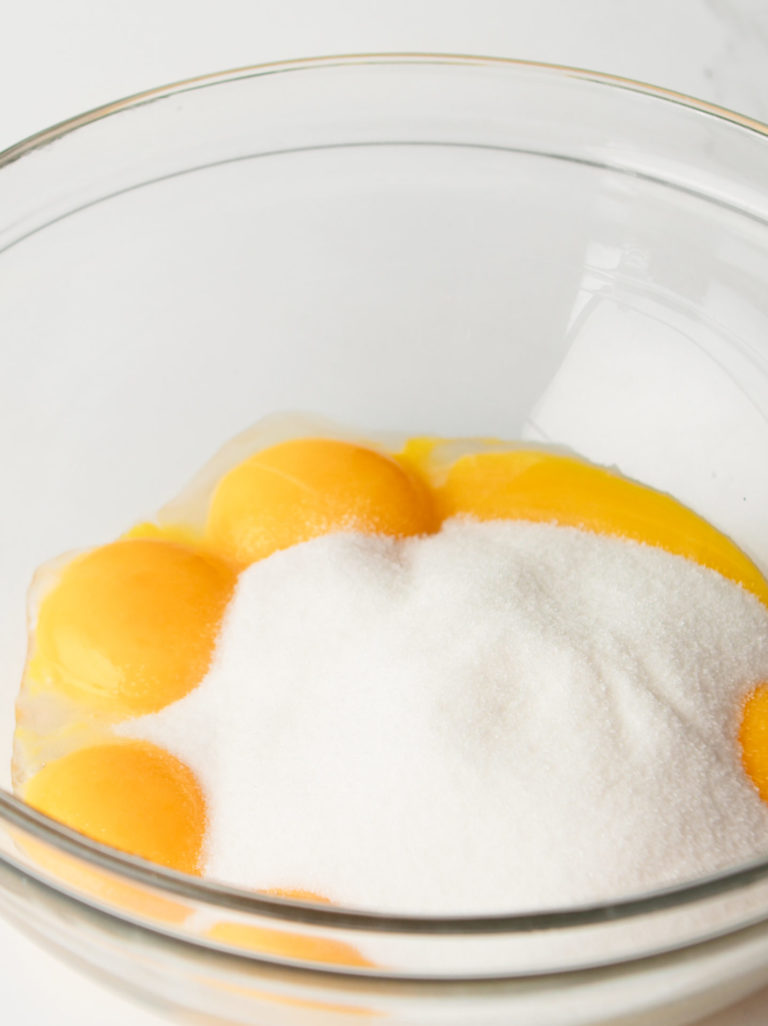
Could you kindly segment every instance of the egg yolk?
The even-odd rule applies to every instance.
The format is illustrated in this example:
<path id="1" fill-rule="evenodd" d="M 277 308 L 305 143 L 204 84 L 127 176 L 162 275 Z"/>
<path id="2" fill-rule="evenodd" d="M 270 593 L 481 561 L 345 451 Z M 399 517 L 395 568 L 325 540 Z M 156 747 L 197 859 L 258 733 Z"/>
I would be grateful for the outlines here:
<path id="1" fill-rule="evenodd" d="M 146 742 L 127 741 L 110 743 L 79 749 L 48 764 L 26 783 L 24 798 L 34 808 L 95 840 L 176 870 L 191 874 L 199 874 L 206 819 L 205 801 L 198 780 L 187 766 L 163 749 Z"/>
<path id="2" fill-rule="evenodd" d="M 739 735 L 742 763 L 746 772 L 763 800 L 768 802 L 768 682 L 755 688 L 747 698 L 743 708 Z"/>
<path id="3" fill-rule="evenodd" d="M 438 527 L 429 491 L 415 473 L 393 457 L 359 445 L 339 440 L 310 438 L 290 440 L 258 452 L 226 474 L 216 488 L 211 501 L 207 526 L 207 540 L 228 558 L 244 566 L 289 546 L 332 532 L 345 530 L 402 537 L 429 533 Z"/>
<path id="4" fill-rule="evenodd" d="M 130 540 L 108 544 L 74 560 L 64 569 L 57 584 L 41 603 L 35 635 L 35 652 L 29 668 L 32 679 L 76 697 L 86 697 L 119 713 L 135 715 L 152 712 L 182 697 L 197 685 L 207 671 L 224 611 L 234 589 L 237 573 L 222 560 L 169 541 Z"/>
<path id="5" fill-rule="evenodd" d="M 665 494 L 578 459 L 537 450 L 520 449 L 503 452 L 484 452 L 463 456 L 450 467 L 443 483 L 435 488 L 437 507 L 442 519 L 463 513 L 484 520 L 509 518 L 550 522 L 641 542 L 696 561 L 746 588 L 768 606 L 768 583 L 758 569 L 737 546 L 700 516 Z"/>

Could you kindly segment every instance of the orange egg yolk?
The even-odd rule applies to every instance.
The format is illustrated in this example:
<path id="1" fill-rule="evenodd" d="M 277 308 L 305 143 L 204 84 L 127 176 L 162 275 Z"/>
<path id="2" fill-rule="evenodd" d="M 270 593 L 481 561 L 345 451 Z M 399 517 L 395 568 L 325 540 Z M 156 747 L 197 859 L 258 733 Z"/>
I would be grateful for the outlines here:
<path id="1" fill-rule="evenodd" d="M 742 763 L 746 772 L 763 800 L 768 802 L 768 682 L 755 688 L 747 698 L 743 708 L 739 735 Z"/>
<path id="2" fill-rule="evenodd" d="M 95 840 L 162 865 L 190 874 L 199 874 L 206 821 L 205 801 L 198 780 L 186 765 L 159 747 L 145 742 L 128 741 L 110 743 L 80 749 L 49 763 L 26 783 L 24 799 L 36 809 Z"/>
<path id="3" fill-rule="evenodd" d="M 338 440 L 309 438 L 285 442 L 258 452 L 226 474 L 216 488 L 211 501 L 207 527 L 207 540 L 226 557 L 244 566 L 272 553 L 323 534 L 345 530 L 402 537 L 429 533 L 438 527 L 431 495 L 417 475 L 397 459 L 364 446 Z"/>
<path id="4" fill-rule="evenodd" d="M 135 715 L 152 712 L 178 699 L 195 687 L 207 671 L 223 613 L 235 587 L 236 572 L 224 561 L 179 544 L 145 539 L 113 542 L 76 559 L 65 568 L 56 586 L 44 599 L 39 610 L 30 675 L 35 681 L 75 697 L 88 699 L 115 712 Z"/>
<path id="5" fill-rule="evenodd" d="M 550 522 L 641 542 L 690 559 L 745 587 L 768 606 L 768 583 L 757 567 L 733 542 L 698 515 L 669 496 L 579 459 L 537 450 L 520 449 L 503 452 L 485 452 L 461 457 L 450 467 L 444 481 L 435 488 L 437 508 L 442 519 L 465 513 L 481 520 L 512 519 Z"/>

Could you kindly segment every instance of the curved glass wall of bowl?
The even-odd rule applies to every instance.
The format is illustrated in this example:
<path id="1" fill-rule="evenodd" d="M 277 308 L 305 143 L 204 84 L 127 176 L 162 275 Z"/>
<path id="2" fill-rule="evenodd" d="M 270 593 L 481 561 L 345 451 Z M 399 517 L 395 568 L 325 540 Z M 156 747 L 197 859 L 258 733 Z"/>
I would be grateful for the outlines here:
<path id="1" fill-rule="evenodd" d="M 768 567 L 768 533 L 763 526 L 768 477 L 768 298 L 768 142 L 759 127 L 683 102 L 665 102 L 651 90 L 576 72 L 470 59 L 388 58 L 308 62 L 218 76 L 119 104 L 9 151 L 0 167 L 0 311 L 4 364 L 0 384 L 4 494 L 0 598 L 0 766 L 9 767 L 13 709 L 26 640 L 23 601 L 33 568 L 59 553 L 108 539 L 165 502 L 223 441 L 272 409 L 309 410 L 361 429 L 546 439 L 607 463 L 687 501 Z M 764 968 L 767 865 L 682 893 L 543 920 L 535 916 L 442 924 L 384 920 L 223 892 L 108 854 L 49 827 L 6 795 L 0 795 L 0 901 L 7 914 L 97 971 L 157 999 L 232 1021 L 332 1021 L 334 1004 L 410 1022 L 533 1023 L 641 1022 L 689 1021 L 755 987 Z M 229 920 L 259 930 L 293 931 L 361 949 L 375 965 L 366 969 L 304 964 L 262 948 L 215 942 L 206 930 Z M 447 977 L 475 980 L 459 991 Z"/>
<path id="2" fill-rule="evenodd" d="M 768 542 L 761 515 L 768 502 L 768 473 L 760 455 L 768 441 L 766 355 L 762 340 L 766 315 L 760 284 L 767 272 L 764 223 L 744 214 L 735 233 L 733 211 L 648 184 L 639 197 L 634 186 L 623 181 L 600 197 L 602 236 L 588 246 L 580 293 L 567 330 L 567 354 L 530 414 L 524 433 L 530 440 L 563 442 L 601 463 L 620 466 L 624 473 L 676 495 L 736 539 L 764 569 L 768 566 Z"/>
<path id="3" fill-rule="evenodd" d="M 722 1007 L 762 985 L 765 967 L 765 923 L 727 932 L 694 945 L 670 951 L 665 919 L 648 912 L 622 924 L 619 931 L 602 915 L 602 923 L 576 929 L 555 915 L 549 929 L 506 931 L 503 924 L 417 924 L 401 921 L 332 916 L 343 923 L 328 927 L 324 913 L 293 903 L 266 902 L 263 916 L 254 912 L 252 899 L 239 910 L 237 900 L 212 893 L 209 900 L 173 893 L 166 874 L 127 884 L 124 865 L 114 876 L 87 859 L 71 858 L 64 874 L 60 844 L 50 850 L 58 865 L 49 887 L 38 878 L 45 846 L 36 842 L 35 858 L 16 871 L 17 854 L 0 859 L 0 910 L 22 929 L 70 963 L 163 1009 L 189 1011 L 213 1023 L 295 1023 L 318 1026 L 346 1014 L 413 1025 L 433 1023 L 524 1026 L 534 1023 L 579 1026 L 604 1023 L 649 1026 L 683 1024 Z M 349 949 L 380 955 L 380 963 L 361 969 L 315 960 L 291 958 L 274 952 L 275 938 L 287 936 L 332 954 Z M 223 919 L 243 930 L 251 945 L 216 943 L 210 938 L 210 925 Z M 711 908 L 705 901 L 690 907 L 682 917 L 711 929 Z M 753 910 L 765 906 L 765 885 L 754 893 L 746 886 L 738 897 Z M 638 935 L 658 951 L 655 955 L 636 957 Z M 603 929 L 603 965 L 588 963 Z M 566 969 L 564 960 L 575 953 L 582 969 Z M 626 950 L 620 940 L 622 930 L 631 943 Z"/>

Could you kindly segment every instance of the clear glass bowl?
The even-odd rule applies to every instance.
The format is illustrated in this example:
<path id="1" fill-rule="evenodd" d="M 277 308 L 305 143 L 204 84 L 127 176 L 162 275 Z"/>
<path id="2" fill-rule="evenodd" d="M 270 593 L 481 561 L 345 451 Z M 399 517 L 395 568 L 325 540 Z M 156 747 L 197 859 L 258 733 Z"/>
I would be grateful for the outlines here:
<path id="1" fill-rule="evenodd" d="M 25 649 L 25 593 L 33 568 L 62 551 L 106 540 L 162 504 L 223 441 L 270 410 L 305 409 L 365 429 L 527 437 L 555 441 L 672 493 L 713 521 L 768 569 L 768 140 L 764 126 L 678 95 L 588 72 L 471 57 L 377 56 L 323 59 L 245 69 L 160 89 L 95 111 L 36 136 L 0 156 L 0 446 L 3 481 L 0 594 L 2 767 L 9 766 L 14 701 Z M 263 897 L 189 879 L 102 848 L 39 816 L 4 791 L 0 795 L 0 908 L 22 928 L 99 976 L 198 1023 L 315 1024 L 385 1018 L 397 1024 L 684 1024 L 757 988 L 768 969 L 768 860 L 657 894 L 624 896 L 611 905 L 528 914 L 500 906 L 497 917 L 424 919 L 392 917 Z"/>

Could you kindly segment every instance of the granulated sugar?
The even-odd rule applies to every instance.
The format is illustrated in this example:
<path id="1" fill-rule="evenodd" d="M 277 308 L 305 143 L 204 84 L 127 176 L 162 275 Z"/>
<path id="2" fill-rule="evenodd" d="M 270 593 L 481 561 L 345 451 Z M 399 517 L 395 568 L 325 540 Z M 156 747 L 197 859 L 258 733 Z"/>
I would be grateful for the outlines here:
<path id="1" fill-rule="evenodd" d="M 161 743 L 192 766 L 205 788 L 209 805 L 206 876 L 255 889 L 302 888 L 350 906 L 414 913 L 496 912 L 598 901 L 709 873 L 768 851 L 768 811 L 740 766 L 737 736 L 742 700 L 755 684 L 768 680 L 768 612 L 757 599 L 715 573 L 658 549 L 543 523 L 451 521 L 435 536 L 400 541 L 352 534 L 326 536 L 275 554 L 244 571 L 226 619 L 213 665 L 196 691 L 159 713 L 125 725 L 122 732 Z"/>

